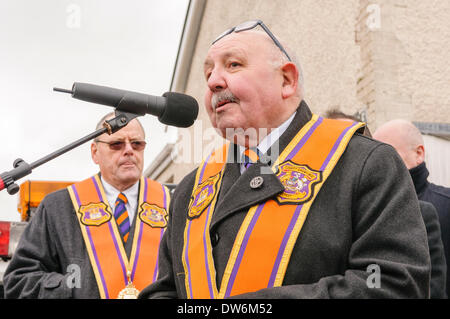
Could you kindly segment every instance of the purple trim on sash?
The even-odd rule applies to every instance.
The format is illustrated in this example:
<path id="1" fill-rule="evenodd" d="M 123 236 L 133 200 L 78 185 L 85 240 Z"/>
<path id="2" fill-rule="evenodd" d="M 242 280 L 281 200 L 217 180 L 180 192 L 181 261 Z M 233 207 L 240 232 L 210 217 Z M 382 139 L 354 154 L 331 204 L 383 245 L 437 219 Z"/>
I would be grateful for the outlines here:
<path id="1" fill-rule="evenodd" d="M 163 194 L 163 198 L 164 208 L 167 209 L 167 201 L 165 187 L 162 185 L 161 184 Z M 147 190 L 147 180 L 144 181 L 146 181 L 145 184 L 146 189 L 144 190 Z"/>
<path id="2" fill-rule="evenodd" d="M 211 299 L 214 299 L 214 294 L 211 279 L 211 275 L 209 269 L 210 269 L 208 261 L 208 248 L 206 244 L 207 240 L 207 236 L 209 236 L 209 233 L 207 225 L 210 213 L 211 207 L 211 205 L 208 206 L 206 221 L 206 224 L 204 228 L 203 239 L 204 253 L 206 270 L 208 285 L 209 290 Z"/>
<path id="3" fill-rule="evenodd" d="M 113 239 L 113 240 L 117 255 L 119 256 L 119 260 L 123 271 L 124 281 L 126 286 L 128 283 L 127 273 L 125 265 L 123 260 L 121 257 L 119 246 L 117 241 L 114 235 L 113 226 L 112 228 L 112 223 L 108 222 L 108 226 L 110 231 L 111 236 Z"/>
<path id="4" fill-rule="evenodd" d="M 328 155 L 321 167 L 319 171 L 323 171 L 328 164 L 332 157 L 335 153 L 341 142 L 346 133 L 353 127 L 358 124 L 360 124 L 357 122 L 353 122 L 353 124 L 348 127 L 344 130 L 336 141 Z"/>
<path id="5" fill-rule="evenodd" d="M 123 260 L 120 251 L 116 238 L 114 235 L 114 231 L 113 230 L 111 221 L 109 221 L 108 224 L 111 235 L 111 236 L 113 240 L 117 255 L 119 259 L 122 269 L 123 272 L 125 285 L 127 285 L 128 284 L 127 271 Z M 96 180 L 93 176 L 92 179 L 97 192 L 97 194 L 101 202 L 103 202 L 103 198 L 100 191 L 99 186 Z"/>
<path id="6" fill-rule="evenodd" d="M 225 297 L 229 297 L 239 268 L 251 234 L 256 223 L 265 204 L 260 204 L 262 205 L 259 205 L 248 227 L 246 232 L 237 257 L 231 273 L 230 277 L 225 294 Z"/>
<path id="7" fill-rule="evenodd" d="M 192 221 L 189 221 L 188 225 L 186 242 L 185 257 L 186 265 L 188 270 L 188 274 L 189 289 L 191 298 L 193 298 L 192 289 L 191 277 L 191 273 L 189 259 L 188 253 L 189 249 L 190 228 L 191 226 Z M 201 184 L 204 172 L 207 165 L 208 161 L 210 158 L 212 153 L 210 153 L 204 162 L 198 181 L 198 185 Z M 208 281 L 209 283 L 209 279 L 208 277 Z"/>
<path id="8" fill-rule="evenodd" d="M 199 178 L 198 183 L 200 184 L 198 184 L 199 186 L 202 182 L 203 175 L 206 168 L 208 162 L 212 154 L 213 153 L 209 154 L 206 160 L 205 159 L 204 166 L 202 168 Z"/>
<path id="9" fill-rule="evenodd" d="M 167 199 L 165 187 L 162 185 L 161 185 L 163 193 L 163 197 L 164 209 L 168 210 Z M 159 260 L 159 252 L 157 256 L 156 263 L 153 278 L 153 282 L 156 281 L 157 276 L 158 272 Z M 159 242 L 161 243 L 164 232 L 164 228 L 162 228 L 160 232 L 160 240 Z M 145 184 L 146 186 L 146 191 L 147 189 L 147 179 Z"/>
<path id="10" fill-rule="evenodd" d="M 103 273 L 101 268 L 100 265 L 96 251 L 92 238 L 90 231 L 90 226 L 85 226 L 86 231 L 92 250 L 96 264 L 98 269 L 102 284 L 104 288 L 105 296 L 108 300 L 109 299 L 109 295 L 107 287 Z M 80 201 L 78 193 L 75 187 L 75 185 L 71 185 L 71 187 L 73 191 L 77 201 L 78 206 L 81 206 L 81 201 Z"/>
<path id="11" fill-rule="evenodd" d="M 72 185 L 71 186 L 71 187 L 73 191 L 77 201 L 78 206 L 81 206 L 81 202 L 79 198 L 79 196 L 74 184 Z"/>
<path id="12" fill-rule="evenodd" d="M 273 287 L 277 272 L 278 272 L 279 266 L 284 252 L 289 238 L 290 238 L 293 229 L 298 219 L 301 210 L 303 206 L 304 205 L 300 205 L 296 207 L 295 211 L 286 231 L 279 249 L 277 255 L 271 275 L 269 280 L 268 287 Z"/>
<path id="13" fill-rule="evenodd" d="M 297 154 L 299 150 L 303 147 L 306 142 L 310 137 L 317 127 L 323 122 L 323 118 L 321 117 L 318 118 L 318 119 L 311 127 L 303 137 L 300 141 L 294 148 L 291 152 L 284 160 L 285 161 L 289 160 Z"/>
<path id="14" fill-rule="evenodd" d="M 153 278 L 153 282 L 156 281 L 158 273 L 159 259 L 159 252 L 157 256 L 156 262 Z M 160 235 L 160 244 L 164 233 L 164 228 L 161 228 Z"/>
<path id="15" fill-rule="evenodd" d="M 101 279 L 103 286 L 105 294 L 106 299 L 109 299 L 109 294 L 105 279 L 102 271 L 101 268 L 96 251 L 94 247 L 94 245 L 90 230 L 90 226 L 86 226 L 86 232 L 88 236 L 90 244 L 92 248 L 94 256 L 97 266 Z"/>
<path id="16" fill-rule="evenodd" d="M 131 277 L 131 281 L 133 281 L 137 266 L 140 253 L 141 244 L 141 240 L 143 231 L 144 224 L 141 220 L 140 223 L 140 230 L 138 235 L 136 251 L 133 268 L 132 269 Z M 146 201 L 147 197 L 147 191 L 148 187 L 147 183 L 147 179 L 144 179 L 144 196 L 143 200 Z M 139 206 L 138 209 L 136 213 L 138 214 L 139 212 Z M 136 223 L 138 222 L 138 218 L 136 218 Z"/>
<path id="17" fill-rule="evenodd" d="M 192 290 L 191 273 L 189 261 L 188 256 L 188 249 L 189 245 L 190 229 L 192 221 L 193 220 L 189 220 L 188 225 L 186 240 L 187 240 L 186 244 L 185 255 L 186 264 L 188 272 L 188 276 L 189 288 L 191 299 L 195 298 L 193 296 Z"/>
<path id="18" fill-rule="evenodd" d="M 141 245 L 141 241 L 143 230 L 144 224 L 141 220 L 140 222 L 140 228 L 137 241 L 136 253 L 135 255 L 134 264 L 132 270 L 131 276 L 130 277 L 131 281 L 133 281 L 137 266 L 140 252 Z M 136 219 L 136 224 L 138 221 L 138 219 Z"/>

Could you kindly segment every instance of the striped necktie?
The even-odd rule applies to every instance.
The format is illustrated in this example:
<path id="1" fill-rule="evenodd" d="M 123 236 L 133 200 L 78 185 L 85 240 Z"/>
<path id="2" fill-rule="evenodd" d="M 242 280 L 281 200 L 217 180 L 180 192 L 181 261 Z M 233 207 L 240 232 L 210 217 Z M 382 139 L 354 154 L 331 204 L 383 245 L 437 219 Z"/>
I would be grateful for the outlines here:
<path id="1" fill-rule="evenodd" d="M 128 213 L 126 208 L 126 204 L 128 201 L 126 197 L 123 193 L 120 193 L 117 198 L 115 205 L 114 217 L 115 217 L 117 225 L 118 225 L 119 231 L 123 238 L 124 242 L 126 242 L 129 234 L 130 228 L 130 223 Z"/>
<path id="2" fill-rule="evenodd" d="M 242 155 L 242 162 L 244 166 L 245 169 L 248 169 L 252 164 L 257 162 L 258 161 L 260 156 L 259 155 L 260 153 L 258 149 L 256 148 L 249 148 L 245 150 Z"/>

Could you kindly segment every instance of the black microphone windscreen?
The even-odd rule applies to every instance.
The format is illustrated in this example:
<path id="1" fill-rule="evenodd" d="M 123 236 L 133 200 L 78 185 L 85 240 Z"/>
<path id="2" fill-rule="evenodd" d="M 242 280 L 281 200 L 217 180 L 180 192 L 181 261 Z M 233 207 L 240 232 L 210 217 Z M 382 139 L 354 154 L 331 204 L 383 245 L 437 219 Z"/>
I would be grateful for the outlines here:
<path id="1" fill-rule="evenodd" d="M 168 125 L 180 127 L 190 127 L 194 122 L 198 115 L 198 104 L 195 98 L 188 95 L 183 94 L 174 92 L 167 92 L 162 95 L 167 99 L 166 107 L 164 111 L 158 118 L 161 123 Z"/>

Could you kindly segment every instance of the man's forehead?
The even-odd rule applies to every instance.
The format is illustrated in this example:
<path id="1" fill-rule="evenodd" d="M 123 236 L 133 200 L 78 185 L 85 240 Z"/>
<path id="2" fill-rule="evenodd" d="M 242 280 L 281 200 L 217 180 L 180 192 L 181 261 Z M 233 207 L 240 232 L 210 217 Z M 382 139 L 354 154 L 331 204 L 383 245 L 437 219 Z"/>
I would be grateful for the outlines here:
<path id="1" fill-rule="evenodd" d="M 239 56 L 243 57 L 247 56 L 247 53 L 251 51 L 252 53 L 259 52 L 258 47 L 260 49 L 266 43 L 268 36 L 263 32 L 254 30 L 245 31 L 236 33 L 236 32 L 230 34 L 221 39 L 210 47 L 207 55 L 205 59 L 205 67 L 212 63 L 215 57 L 225 58 L 232 56 Z"/>
<path id="2" fill-rule="evenodd" d="M 242 58 L 247 56 L 246 50 L 245 49 L 241 47 L 228 46 L 226 46 L 221 47 L 211 48 L 208 52 L 208 54 L 205 59 L 204 66 L 206 67 L 215 63 L 213 61 L 217 58 L 221 59 L 225 59 L 231 57 L 242 57 Z"/>

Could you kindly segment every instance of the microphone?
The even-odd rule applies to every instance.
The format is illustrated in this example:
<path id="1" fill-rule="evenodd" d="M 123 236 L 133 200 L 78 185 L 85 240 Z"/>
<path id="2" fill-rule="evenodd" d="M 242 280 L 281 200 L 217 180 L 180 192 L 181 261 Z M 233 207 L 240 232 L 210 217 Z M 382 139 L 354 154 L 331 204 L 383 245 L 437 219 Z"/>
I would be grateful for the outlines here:
<path id="1" fill-rule="evenodd" d="M 109 87 L 85 83 L 75 82 L 70 90 L 56 88 L 52 89 L 59 92 L 68 93 L 74 98 L 89 102 L 115 107 L 118 110 L 139 115 L 150 114 L 156 116 L 161 123 L 172 126 L 181 127 L 188 127 L 193 124 L 198 115 L 198 103 L 192 96 L 174 92 L 165 92 L 162 97 L 149 95 L 141 93 L 117 89 Z"/>

